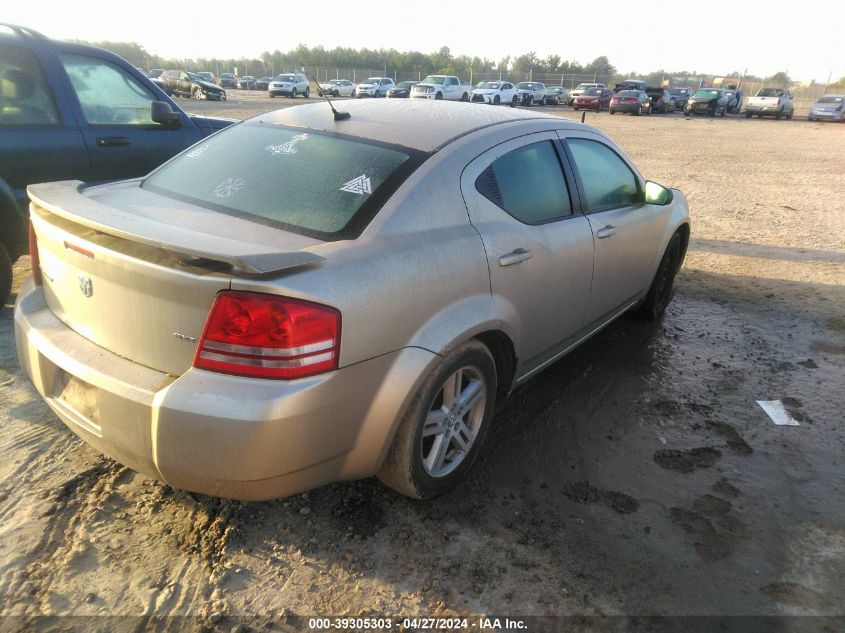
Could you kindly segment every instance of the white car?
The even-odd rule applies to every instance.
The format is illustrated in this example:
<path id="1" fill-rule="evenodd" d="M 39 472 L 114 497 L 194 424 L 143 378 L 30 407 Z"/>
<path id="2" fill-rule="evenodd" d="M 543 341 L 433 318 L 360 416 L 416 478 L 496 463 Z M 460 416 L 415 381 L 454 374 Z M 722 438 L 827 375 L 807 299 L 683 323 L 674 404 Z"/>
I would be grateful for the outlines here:
<path id="1" fill-rule="evenodd" d="M 419 83 L 413 86 L 410 97 L 416 99 L 450 100 L 455 101 L 469 101 L 470 93 L 472 89 L 469 84 L 460 80 L 457 76 L 443 75 L 428 75 Z"/>
<path id="2" fill-rule="evenodd" d="M 512 105 L 516 105 L 518 99 L 516 89 L 512 83 L 505 81 L 483 81 L 478 83 L 471 93 L 470 100 L 475 103 L 485 103 L 495 105 L 503 103 Z"/>
<path id="3" fill-rule="evenodd" d="M 516 84 L 517 99 L 520 104 L 530 106 L 536 104 L 545 105 L 547 93 L 545 83 L 529 81 Z"/>
<path id="4" fill-rule="evenodd" d="M 349 97 L 354 96 L 356 87 L 350 80 L 344 79 L 334 79 L 320 85 L 321 90 L 328 95 L 335 97 Z"/>
<path id="5" fill-rule="evenodd" d="M 388 90 L 392 88 L 395 84 L 394 80 L 388 77 L 370 77 L 356 87 L 355 92 L 355 96 L 360 97 L 364 96 L 379 97 L 385 96 Z"/>
<path id="6" fill-rule="evenodd" d="M 269 97 L 282 96 L 287 96 L 291 98 L 295 98 L 300 94 L 306 98 L 310 98 L 310 92 L 309 81 L 305 75 L 300 73 L 284 73 L 276 76 L 269 85 L 268 90 Z"/>

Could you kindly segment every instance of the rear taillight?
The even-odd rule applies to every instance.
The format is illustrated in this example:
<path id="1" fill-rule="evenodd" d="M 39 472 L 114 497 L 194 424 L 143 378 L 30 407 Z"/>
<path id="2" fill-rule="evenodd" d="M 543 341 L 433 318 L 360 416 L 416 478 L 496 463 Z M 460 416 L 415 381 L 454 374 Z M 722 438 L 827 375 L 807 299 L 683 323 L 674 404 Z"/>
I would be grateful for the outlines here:
<path id="1" fill-rule="evenodd" d="M 618 99 L 616 97 L 612 97 L 614 98 L 611 98 L 611 102 L 614 103 L 618 102 Z"/>
<path id="2" fill-rule="evenodd" d="M 629 98 L 628 101 L 630 103 L 637 103 L 637 99 L 635 98 Z"/>
<path id="3" fill-rule="evenodd" d="M 210 313 L 194 359 L 194 367 L 222 373 L 269 379 L 292 379 L 315 375 L 336 369 L 338 365 L 340 338 L 341 316 L 338 310 L 320 304 L 268 294 L 240 291 L 223 291 L 218 294 Z"/>
<path id="4" fill-rule="evenodd" d="M 31 270 L 34 284 L 38 286 L 42 285 L 43 283 L 42 273 L 40 265 L 40 260 L 38 252 L 37 238 L 31 221 L 29 221 L 28 232 L 29 250 L 31 262 Z"/>

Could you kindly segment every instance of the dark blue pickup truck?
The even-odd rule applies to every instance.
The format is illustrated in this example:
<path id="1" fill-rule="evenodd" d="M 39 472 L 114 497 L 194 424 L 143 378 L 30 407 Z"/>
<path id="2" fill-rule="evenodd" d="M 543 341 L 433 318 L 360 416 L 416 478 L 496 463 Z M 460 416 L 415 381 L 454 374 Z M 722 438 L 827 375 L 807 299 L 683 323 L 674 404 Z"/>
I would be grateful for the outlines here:
<path id="1" fill-rule="evenodd" d="M 0 24 L 0 307 L 4 304 L 11 286 L 12 263 L 28 251 L 27 228 L 28 213 L 27 186 L 34 183 L 61 180 L 103 181 L 142 176 L 180 151 L 233 122 L 227 119 L 218 119 L 187 114 L 134 66 L 115 54 L 89 46 L 54 41 L 30 29 L 13 25 Z"/>

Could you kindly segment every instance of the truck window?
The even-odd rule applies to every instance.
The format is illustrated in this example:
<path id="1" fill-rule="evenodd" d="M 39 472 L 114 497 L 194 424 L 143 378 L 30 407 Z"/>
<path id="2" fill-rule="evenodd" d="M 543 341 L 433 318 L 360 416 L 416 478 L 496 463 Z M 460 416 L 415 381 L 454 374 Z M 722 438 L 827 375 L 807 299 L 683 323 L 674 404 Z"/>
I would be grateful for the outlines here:
<path id="1" fill-rule="evenodd" d="M 0 46 L 0 126 L 49 126 L 59 124 L 59 118 L 48 83 L 34 54 L 28 49 L 15 46 Z"/>

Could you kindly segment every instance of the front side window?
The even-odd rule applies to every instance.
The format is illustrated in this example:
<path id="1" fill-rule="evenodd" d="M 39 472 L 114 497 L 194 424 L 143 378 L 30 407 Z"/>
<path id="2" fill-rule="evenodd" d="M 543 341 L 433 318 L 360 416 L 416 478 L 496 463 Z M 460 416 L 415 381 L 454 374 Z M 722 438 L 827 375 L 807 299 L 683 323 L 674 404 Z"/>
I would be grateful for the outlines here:
<path id="1" fill-rule="evenodd" d="M 143 188 L 215 211 L 237 216 L 256 222 L 323 239 L 335 239 L 346 234 L 347 228 L 357 217 L 379 207 L 380 203 L 392 189 L 391 183 L 409 170 L 421 153 L 397 146 L 386 146 L 339 135 L 321 134 L 299 128 L 265 125 L 256 122 L 235 125 L 183 153 L 150 175 L 143 183 Z"/>
<path id="2" fill-rule="evenodd" d="M 86 121 L 92 125 L 156 125 L 151 118 L 151 103 L 156 99 L 136 78 L 117 66 L 107 61 L 83 55 L 73 54 L 61 54 L 61 60 L 80 103 Z"/>
<path id="3" fill-rule="evenodd" d="M 516 149 L 494 161 L 477 179 L 475 189 L 514 218 L 526 224 L 540 224 L 571 215 L 572 211 L 568 190 L 557 154 L 550 141 L 543 141 Z"/>
<path id="4" fill-rule="evenodd" d="M 30 50 L 16 46 L 0 46 L 0 126 L 50 126 L 59 124 L 59 117 L 47 81 L 35 56 Z"/>
<path id="5" fill-rule="evenodd" d="M 573 155 L 576 168 L 580 176 L 585 192 L 589 212 L 636 205 L 641 201 L 636 177 L 624 161 L 612 150 L 600 142 L 583 139 L 571 138 L 566 141 Z"/>

